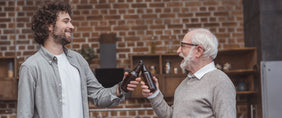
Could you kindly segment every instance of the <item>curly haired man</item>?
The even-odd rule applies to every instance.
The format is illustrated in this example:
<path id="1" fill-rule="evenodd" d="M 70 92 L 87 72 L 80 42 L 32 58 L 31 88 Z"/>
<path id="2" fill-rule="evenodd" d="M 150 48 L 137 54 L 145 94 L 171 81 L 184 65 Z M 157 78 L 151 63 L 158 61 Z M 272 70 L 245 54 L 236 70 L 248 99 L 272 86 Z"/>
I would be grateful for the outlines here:
<path id="1" fill-rule="evenodd" d="M 71 43 L 71 35 L 74 28 L 71 17 L 71 9 L 70 5 L 62 2 L 52 2 L 41 7 L 33 17 L 32 25 L 32 29 L 34 32 L 34 38 L 37 43 L 41 45 L 41 48 L 35 54 L 30 57 L 21 65 L 19 77 L 18 103 L 17 114 L 17 118 L 89 118 L 88 100 L 92 102 L 99 107 L 109 107 L 118 105 L 125 98 L 122 93 L 118 84 L 110 88 L 104 88 L 98 81 L 92 72 L 86 60 L 77 52 L 68 49 L 64 46 Z M 131 84 L 126 88 L 130 91 L 134 91 L 140 80 L 131 81 Z"/>

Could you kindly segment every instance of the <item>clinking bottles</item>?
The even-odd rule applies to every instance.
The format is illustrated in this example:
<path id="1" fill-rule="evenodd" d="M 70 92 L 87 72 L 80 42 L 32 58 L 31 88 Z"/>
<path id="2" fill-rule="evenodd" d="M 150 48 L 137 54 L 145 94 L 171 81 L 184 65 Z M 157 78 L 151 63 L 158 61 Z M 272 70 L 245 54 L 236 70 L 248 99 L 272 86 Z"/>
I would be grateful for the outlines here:
<path id="1" fill-rule="evenodd" d="M 143 80 L 149 88 L 150 92 L 154 92 L 157 88 L 153 80 L 153 77 L 150 71 L 149 72 L 145 65 L 144 63 L 142 66 L 142 70 Z"/>
<path id="2" fill-rule="evenodd" d="M 127 85 L 131 82 L 129 81 L 134 81 L 139 75 L 143 65 L 143 61 L 141 60 L 140 60 L 137 66 L 130 72 L 128 74 L 121 84 L 121 89 L 125 92 L 129 92 L 127 89 Z"/>
<path id="3" fill-rule="evenodd" d="M 147 86 L 148 86 L 150 91 L 153 92 L 157 89 L 155 84 L 153 80 L 153 77 L 150 71 L 149 72 L 142 60 L 140 60 L 137 66 L 130 72 L 128 74 L 125 78 L 121 84 L 121 89 L 125 92 L 130 92 L 127 89 L 127 85 L 131 82 L 129 81 L 134 81 L 139 75 L 142 70 L 143 80 Z"/>

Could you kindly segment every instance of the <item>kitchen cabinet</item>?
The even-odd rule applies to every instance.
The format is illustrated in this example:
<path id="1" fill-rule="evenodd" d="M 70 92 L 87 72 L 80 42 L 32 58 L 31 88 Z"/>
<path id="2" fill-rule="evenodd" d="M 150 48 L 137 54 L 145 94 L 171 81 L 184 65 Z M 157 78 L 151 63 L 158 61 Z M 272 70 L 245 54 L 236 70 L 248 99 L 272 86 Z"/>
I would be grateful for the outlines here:
<path id="1" fill-rule="evenodd" d="M 17 85 L 18 81 L 17 72 L 17 61 L 15 57 L 0 57 L 0 100 L 17 100 Z"/>

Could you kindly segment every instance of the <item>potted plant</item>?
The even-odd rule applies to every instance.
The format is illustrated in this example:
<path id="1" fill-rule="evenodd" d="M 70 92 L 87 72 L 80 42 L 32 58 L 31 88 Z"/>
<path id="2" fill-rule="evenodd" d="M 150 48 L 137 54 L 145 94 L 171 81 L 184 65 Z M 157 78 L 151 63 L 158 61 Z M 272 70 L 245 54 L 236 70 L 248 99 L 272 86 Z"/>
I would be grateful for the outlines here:
<path id="1" fill-rule="evenodd" d="M 89 64 L 90 64 L 90 63 L 94 57 L 94 53 L 95 53 L 93 48 L 87 47 L 83 47 L 79 52 L 85 59 Z"/>

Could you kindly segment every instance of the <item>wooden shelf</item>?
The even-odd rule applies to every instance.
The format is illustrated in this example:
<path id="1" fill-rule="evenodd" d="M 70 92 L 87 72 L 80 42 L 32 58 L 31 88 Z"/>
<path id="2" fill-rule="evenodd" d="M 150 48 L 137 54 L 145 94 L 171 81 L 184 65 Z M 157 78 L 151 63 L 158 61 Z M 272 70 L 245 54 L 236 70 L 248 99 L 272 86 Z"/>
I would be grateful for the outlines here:
<path id="1" fill-rule="evenodd" d="M 6 56 L 8 57 L 0 57 L 0 100 L 5 100 L 3 101 L 12 100 L 17 100 L 18 77 L 17 76 L 17 62 L 16 57 L 10 56 Z"/>
<path id="2" fill-rule="evenodd" d="M 17 80 L 19 78 L 15 77 L 0 77 L 0 80 Z"/>
<path id="3" fill-rule="evenodd" d="M 241 74 L 251 74 L 257 72 L 253 69 L 235 69 L 237 70 L 223 71 L 228 75 Z"/>
<path id="4" fill-rule="evenodd" d="M 226 49 L 219 50 L 219 54 L 226 55 L 224 54 L 228 54 L 229 56 L 229 54 L 233 55 L 236 54 L 240 54 L 245 53 L 252 52 L 256 51 L 256 48 L 254 47 L 246 47 L 242 48 L 238 48 Z"/>
<path id="5" fill-rule="evenodd" d="M 0 80 L 0 100 L 17 100 L 17 89 L 18 81 L 14 79 L 10 79 L 8 80 Z"/>
<path id="6" fill-rule="evenodd" d="M 256 94 L 258 92 L 254 91 L 237 91 L 236 94 Z"/>

